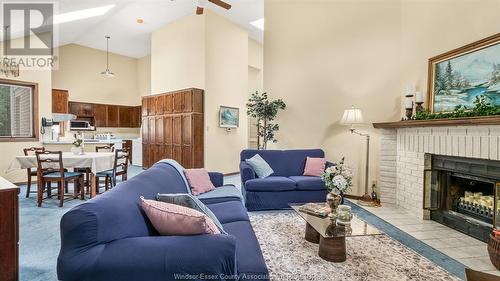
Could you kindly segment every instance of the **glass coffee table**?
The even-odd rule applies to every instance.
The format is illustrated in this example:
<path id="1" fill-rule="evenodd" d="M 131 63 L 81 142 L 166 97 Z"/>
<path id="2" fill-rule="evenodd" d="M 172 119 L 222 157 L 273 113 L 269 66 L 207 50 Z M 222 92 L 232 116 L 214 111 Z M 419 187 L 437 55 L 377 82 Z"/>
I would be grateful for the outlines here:
<path id="1" fill-rule="evenodd" d="M 289 204 L 292 209 L 306 221 L 305 240 L 314 243 L 319 244 L 319 256 L 325 260 L 332 262 L 344 262 L 346 259 L 346 248 L 345 237 L 367 236 L 378 235 L 384 234 L 381 231 L 355 216 L 354 215 L 350 225 L 344 226 L 332 224 L 328 217 L 324 218 L 309 214 L 304 212 L 299 209 L 303 204 L 296 204 Z"/>

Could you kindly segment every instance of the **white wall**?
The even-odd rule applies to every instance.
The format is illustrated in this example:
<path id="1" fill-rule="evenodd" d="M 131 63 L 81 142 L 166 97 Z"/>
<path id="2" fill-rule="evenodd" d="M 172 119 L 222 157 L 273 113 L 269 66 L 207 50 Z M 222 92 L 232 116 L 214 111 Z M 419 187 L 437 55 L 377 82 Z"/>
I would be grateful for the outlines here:
<path id="1" fill-rule="evenodd" d="M 193 87 L 205 89 L 205 167 L 211 170 L 229 173 L 238 171 L 239 159 L 239 152 L 247 146 L 248 128 L 245 107 L 248 89 L 248 34 L 245 29 L 206 9 L 203 16 L 192 15 L 161 28 L 153 33 L 152 38 L 151 69 L 151 92 L 154 94 Z M 219 108 L 222 105 L 240 108 L 240 127 L 227 132 L 223 129 L 218 127 L 219 121 Z"/>

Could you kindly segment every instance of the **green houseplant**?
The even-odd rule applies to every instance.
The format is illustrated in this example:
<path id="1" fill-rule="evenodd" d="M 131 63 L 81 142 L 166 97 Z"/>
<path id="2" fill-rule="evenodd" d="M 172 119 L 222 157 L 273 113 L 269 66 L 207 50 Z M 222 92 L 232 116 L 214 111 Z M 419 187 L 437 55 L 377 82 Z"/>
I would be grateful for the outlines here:
<path id="1" fill-rule="evenodd" d="M 275 134 L 279 129 L 279 125 L 272 122 L 276 117 L 280 109 L 283 110 L 286 108 L 286 104 L 281 99 L 273 100 L 269 100 L 268 96 L 266 92 L 262 93 L 256 92 L 251 95 L 247 104 L 247 115 L 257 119 L 257 125 L 256 123 L 257 130 L 258 149 L 267 149 L 267 143 L 270 142 L 276 143 Z"/>

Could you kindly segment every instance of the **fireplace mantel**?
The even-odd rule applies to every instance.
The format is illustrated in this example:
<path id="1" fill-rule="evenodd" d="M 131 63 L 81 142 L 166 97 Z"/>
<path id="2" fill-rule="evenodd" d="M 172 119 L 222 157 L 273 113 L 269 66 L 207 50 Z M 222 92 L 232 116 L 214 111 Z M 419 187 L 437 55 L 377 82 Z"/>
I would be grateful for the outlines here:
<path id="1" fill-rule="evenodd" d="M 500 125 L 500 115 L 493 116 L 484 116 L 478 117 L 458 118 L 440 119 L 424 120 L 411 120 L 403 121 L 389 122 L 373 123 L 374 128 L 381 129 L 395 129 L 399 128 L 420 127 L 445 126 L 466 126 L 489 125 Z"/>

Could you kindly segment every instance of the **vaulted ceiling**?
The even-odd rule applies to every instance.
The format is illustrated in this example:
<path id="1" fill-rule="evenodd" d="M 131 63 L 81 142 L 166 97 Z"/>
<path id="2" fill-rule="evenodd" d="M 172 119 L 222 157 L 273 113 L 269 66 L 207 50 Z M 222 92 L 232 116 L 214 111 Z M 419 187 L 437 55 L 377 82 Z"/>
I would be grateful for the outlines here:
<path id="1" fill-rule="evenodd" d="M 56 44 L 60 46 L 73 43 L 98 49 L 106 50 L 105 34 L 111 36 L 109 48 L 111 52 L 137 58 L 148 55 L 150 51 L 150 38 L 151 32 L 169 23 L 191 14 L 195 14 L 197 0 L 56 0 L 58 14 L 115 4 L 111 10 L 104 15 L 56 25 L 58 37 Z M 264 0 L 227 0 L 233 7 L 229 10 L 225 10 L 210 3 L 207 8 L 212 10 L 248 30 L 250 37 L 262 43 L 263 37 L 263 32 L 249 23 L 264 17 Z M 140 24 L 136 23 L 138 18 L 144 19 L 144 23 Z"/>

